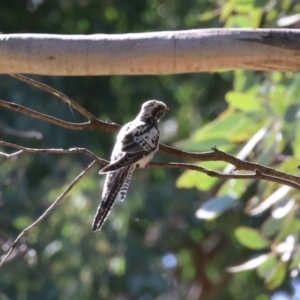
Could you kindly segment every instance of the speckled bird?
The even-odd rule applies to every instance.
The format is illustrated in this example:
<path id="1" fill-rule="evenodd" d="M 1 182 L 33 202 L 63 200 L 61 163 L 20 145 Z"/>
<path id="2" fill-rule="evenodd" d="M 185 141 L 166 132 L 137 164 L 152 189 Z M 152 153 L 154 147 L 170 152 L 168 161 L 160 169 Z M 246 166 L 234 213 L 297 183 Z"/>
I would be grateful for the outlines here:
<path id="1" fill-rule="evenodd" d="M 169 108 L 163 102 L 155 100 L 149 100 L 143 104 L 139 113 L 135 119 L 122 127 L 118 135 L 111 157 L 111 161 L 107 166 L 100 170 L 99 174 L 106 174 L 101 201 L 94 219 L 92 230 L 99 231 L 108 216 L 111 209 L 117 197 L 121 202 L 125 200 L 129 185 L 133 172 L 137 168 L 145 168 L 157 150 L 159 145 L 159 137 L 158 122 Z"/>

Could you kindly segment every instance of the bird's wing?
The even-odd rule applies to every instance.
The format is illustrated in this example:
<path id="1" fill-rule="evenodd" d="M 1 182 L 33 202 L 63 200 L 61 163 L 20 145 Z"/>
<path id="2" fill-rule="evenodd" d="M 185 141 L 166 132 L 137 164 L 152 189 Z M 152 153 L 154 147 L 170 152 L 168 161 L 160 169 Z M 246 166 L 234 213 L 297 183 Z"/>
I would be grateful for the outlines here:
<path id="1" fill-rule="evenodd" d="M 103 168 L 99 171 L 99 174 L 104 174 L 106 173 L 115 171 L 131 165 L 137 162 L 141 159 L 146 155 L 144 152 L 138 152 L 136 153 L 124 153 L 124 155 L 120 158 L 117 160 L 112 162 Z"/>
<path id="2" fill-rule="evenodd" d="M 136 127 L 132 130 L 124 135 L 121 140 L 122 148 L 120 149 L 124 152 L 129 153 L 134 153 L 143 151 L 148 152 L 154 151 L 156 149 L 159 136 L 159 132 L 155 124 L 144 124 Z"/>
<path id="3" fill-rule="evenodd" d="M 103 174 L 109 172 L 115 171 L 119 169 L 135 163 L 152 152 L 156 150 L 158 143 L 159 136 L 159 132 L 156 126 L 152 124 L 148 125 L 143 124 L 136 127 L 128 132 L 125 131 L 123 135 L 119 137 L 116 146 L 116 150 L 114 150 L 113 161 L 108 165 L 99 171 L 99 174 Z"/>
<path id="4" fill-rule="evenodd" d="M 108 216 L 117 196 L 119 195 L 122 201 L 125 199 L 134 167 L 135 166 L 128 166 L 117 171 L 108 173 L 105 180 L 102 198 L 93 222 L 92 231 L 96 231 L 100 230 L 104 222 Z"/>

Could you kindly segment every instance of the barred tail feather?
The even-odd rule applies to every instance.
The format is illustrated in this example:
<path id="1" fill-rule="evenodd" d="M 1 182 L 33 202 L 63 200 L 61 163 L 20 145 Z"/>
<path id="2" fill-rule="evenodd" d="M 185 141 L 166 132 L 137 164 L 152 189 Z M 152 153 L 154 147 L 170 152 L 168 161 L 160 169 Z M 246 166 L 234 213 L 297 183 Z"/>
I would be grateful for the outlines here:
<path id="1" fill-rule="evenodd" d="M 108 216 L 117 196 L 119 195 L 119 191 L 122 198 L 123 188 L 126 185 L 128 189 L 129 182 L 133 171 L 133 166 L 129 166 L 114 172 L 108 173 L 105 181 L 103 194 L 102 195 L 102 199 L 96 213 L 92 227 L 92 231 L 99 231 Z M 127 180 L 129 176 L 129 181 Z M 126 192 L 125 195 L 126 197 Z"/>
<path id="2" fill-rule="evenodd" d="M 118 194 L 118 198 L 119 196 L 120 201 L 124 201 L 126 197 L 129 186 L 134 169 L 134 166 L 132 165 L 124 182 L 122 185 Z"/>

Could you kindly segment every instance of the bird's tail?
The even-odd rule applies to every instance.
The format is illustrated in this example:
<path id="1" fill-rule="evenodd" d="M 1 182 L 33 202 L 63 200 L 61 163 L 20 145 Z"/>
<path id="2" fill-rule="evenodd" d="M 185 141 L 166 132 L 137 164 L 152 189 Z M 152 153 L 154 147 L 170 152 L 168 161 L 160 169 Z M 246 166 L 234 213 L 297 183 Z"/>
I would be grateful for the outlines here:
<path id="1" fill-rule="evenodd" d="M 100 231 L 102 226 L 108 215 L 118 195 L 120 195 L 120 199 L 123 201 L 125 199 L 134 167 L 135 166 L 131 165 L 113 172 L 108 173 L 106 176 L 102 198 L 93 222 L 92 231 Z"/>

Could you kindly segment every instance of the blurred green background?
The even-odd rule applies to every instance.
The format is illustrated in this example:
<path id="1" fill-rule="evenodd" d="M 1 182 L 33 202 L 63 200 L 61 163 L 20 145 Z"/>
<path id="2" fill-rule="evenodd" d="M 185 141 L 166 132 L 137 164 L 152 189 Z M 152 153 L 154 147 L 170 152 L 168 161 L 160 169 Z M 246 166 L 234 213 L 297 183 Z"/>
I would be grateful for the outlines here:
<path id="1" fill-rule="evenodd" d="M 199 173 L 171 169 L 139 170 L 135 172 L 126 201 L 115 205 L 101 232 L 92 234 L 91 225 L 101 194 L 104 177 L 98 175 L 98 168 L 93 168 L 43 222 L 29 232 L 21 241 L 7 263 L 0 270 L 0 299 L 34 300 L 39 299 L 130 299 L 149 300 L 252 299 L 259 300 L 298 299 L 299 239 L 300 220 L 297 212 L 299 196 L 296 192 L 273 183 L 230 180 L 226 182 L 208 177 Z M 171 109 L 160 123 L 162 143 L 194 151 L 209 151 L 213 145 L 236 156 L 244 149 L 243 158 L 274 167 L 282 171 L 296 174 L 300 158 L 299 112 L 300 106 L 300 74 L 272 72 L 229 71 L 221 72 L 162 76 L 32 77 L 65 93 L 99 118 L 123 124 L 134 118 L 143 102 L 149 99 L 163 100 Z M 275 28 L 279 26 L 299 27 L 300 2 L 290 0 L 275 1 L 253 0 L 195 0 L 189 1 L 167 0 L 130 1 L 62 0 L 11 0 L 0 3 L 0 30 L 4 33 L 46 33 L 69 34 L 119 33 L 228 27 Z M 10 159 L 0 156 L 0 257 L 4 255 L 13 241 L 22 230 L 42 214 L 45 210 L 68 185 L 90 162 L 90 158 L 80 155 L 41 155 L 23 154 Z M 104 158 L 108 158 L 116 135 L 98 131 L 81 132 L 68 130 L 12 112 L 0 107 L 0 130 L 1 140 L 36 148 L 60 148 L 85 147 Z M 5 75 L 0 75 L 0 99 L 17 103 L 44 113 L 73 122 L 82 122 L 83 118 L 56 98 Z M 229 274 L 225 268 L 242 264 L 250 260 L 251 270 Z M 213 162 L 200 165 L 223 172 L 227 164 Z M 259 210 L 261 204 L 271 197 L 276 205 Z M 174 159 L 157 153 L 154 161 L 174 161 Z M 256 266 L 252 259 L 266 257 Z M 282 195 L 276 200 L 274 194 L 279 191 Z M 2 148 L 9 154 L 13 149 Z M 28 137 L 21 137 L 25 133 L 30 133 Z"/>

